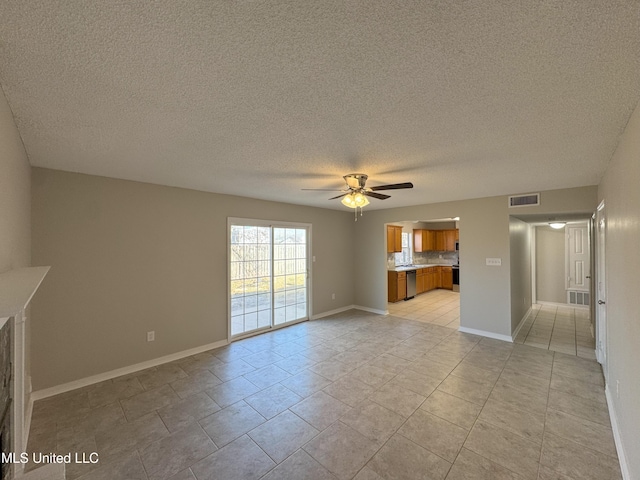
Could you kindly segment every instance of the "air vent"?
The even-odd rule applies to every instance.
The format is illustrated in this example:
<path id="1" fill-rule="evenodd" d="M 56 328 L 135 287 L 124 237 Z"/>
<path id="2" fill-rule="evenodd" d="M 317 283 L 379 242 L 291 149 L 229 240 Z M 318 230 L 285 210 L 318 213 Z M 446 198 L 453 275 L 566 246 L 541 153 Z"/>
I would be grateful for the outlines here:
<path id="1" fill-rule="evenodd" d="M 571 305 L 577 305 L 588 306 L 590 303 L 590 296 L 589 292 L 575 291 L 568 291 L 568 303 Z"/>
<path id="2" fill-rule="evenodd" d="M 509 208 L 527 206 L 531 206 L 540 205 L 540 196 L 539 192 L 534 194 L 518 195 L 509 197 Z"/>

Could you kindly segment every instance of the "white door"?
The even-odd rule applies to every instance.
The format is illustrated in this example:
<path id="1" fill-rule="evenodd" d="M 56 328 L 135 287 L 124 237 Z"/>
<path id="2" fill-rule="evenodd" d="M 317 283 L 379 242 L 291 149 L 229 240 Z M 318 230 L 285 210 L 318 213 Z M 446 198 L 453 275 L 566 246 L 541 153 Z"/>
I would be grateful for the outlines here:
<path id="1" fill-rule="evenodd" d="M 607 378 L 607 337 L 606 318 L 607 314 L 606 307 L 606 260 L 605 253 L 606 231 L 606 219 L 604 201 L 598 208 L 596 215 L 596 296 L 596 355 L 598 362 L 602 365 L 605 378 Z"/>
<path id="2" fill-rule="evenodd" d="M 567 225 L 567 259 L 568 263 L 567 290 L 574 291 L 588 292 L 590 285 L 589 279 L 590 275 L 590 251 L 588 229 L 586 225 Z"/>

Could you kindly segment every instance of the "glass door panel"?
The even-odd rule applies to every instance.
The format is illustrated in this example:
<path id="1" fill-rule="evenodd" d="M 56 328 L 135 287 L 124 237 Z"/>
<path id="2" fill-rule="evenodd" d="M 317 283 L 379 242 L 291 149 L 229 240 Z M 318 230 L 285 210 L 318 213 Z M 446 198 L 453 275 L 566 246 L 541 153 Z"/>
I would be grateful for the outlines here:
<path id="1" fill-rule="evenodd" d="M 230 292 L 230 336 L 232 337 L 308 318 L 308 231 L 306 227 L 280 227 L 231 224 L 230 229 L 230 247 L 229 270 Z"/>
<path id="2" fill-rule="evenodd" d="M 307 228 L 273 227 L 274 250 L 274 326 L 306 318 L 307 314 L 307 290 L 308 286 L 307 275 Z"/>
<path id="3" fill-rule="evenodd" d="M 232 225 L 230 239 L 230 291 L 231 313 L 231 337 L 241 334 L 271 326 L 271 227 Z"/>

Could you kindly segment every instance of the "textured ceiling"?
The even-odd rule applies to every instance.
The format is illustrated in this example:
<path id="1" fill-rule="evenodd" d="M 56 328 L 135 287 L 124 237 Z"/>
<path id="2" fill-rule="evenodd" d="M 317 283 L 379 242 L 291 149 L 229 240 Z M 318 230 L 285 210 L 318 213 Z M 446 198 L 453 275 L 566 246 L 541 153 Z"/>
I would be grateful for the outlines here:
<path id="1" fill-rule="evenodd" d="M 636 0 L 587 1 L 426 0 L 397 2 L 386 0 L 259 1 L 163 0 L 150 1 L 4 0 L 0 1 L 0 82 L 13 112 L 32 165 L 65 170 L 329 208 L 343 208 L 330 192 L 307 192 L 300 188 L 342 188 L 345 173 L 361 172 L 369 174 L 369 186 L 413 180 L 415 189 L 390 192 L 392 199 L 371 201 L 371 209 L 597 184 L 640 97 L 640 2 Z"/>

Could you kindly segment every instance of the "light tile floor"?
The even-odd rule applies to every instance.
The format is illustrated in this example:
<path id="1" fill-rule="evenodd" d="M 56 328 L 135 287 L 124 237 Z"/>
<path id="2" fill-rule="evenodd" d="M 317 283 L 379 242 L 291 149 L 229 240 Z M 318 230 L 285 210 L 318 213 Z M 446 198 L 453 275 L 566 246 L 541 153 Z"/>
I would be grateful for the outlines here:
<path id="1" fill-rule="evenodd" d="M 521 344 L 513 344 L 461 333 L 455 329 L 416 320 L 353 311 L 292 326 L 144 371 L 38 401 L 34 408 L 29 451 L 99 453 L 99 464 L 69 464 L 67 479 L 215 480 L 414 479 L 621 479 L 604 393 L 601 367 L 594 361 Z"/>
<path id="2" fill-rule="evenodd" d="M 388 303 L 389 314 L 399 317 L 437 325 L 445 326 L 457 329 L 460 325 L 460 293 L 444 289 L 437 289 L 416 296 L 412 299 L 395 303 Z"/>
<path id="3" fill-rule="evenodd" d="M 584 308 L 579 308 L 549 305 L 533 305 L 531 312 L 517 336 L 515 342 L 564 353 L 590 359 L 595 359 L 595 341 L 592 332 L 589 310 Z"/>

